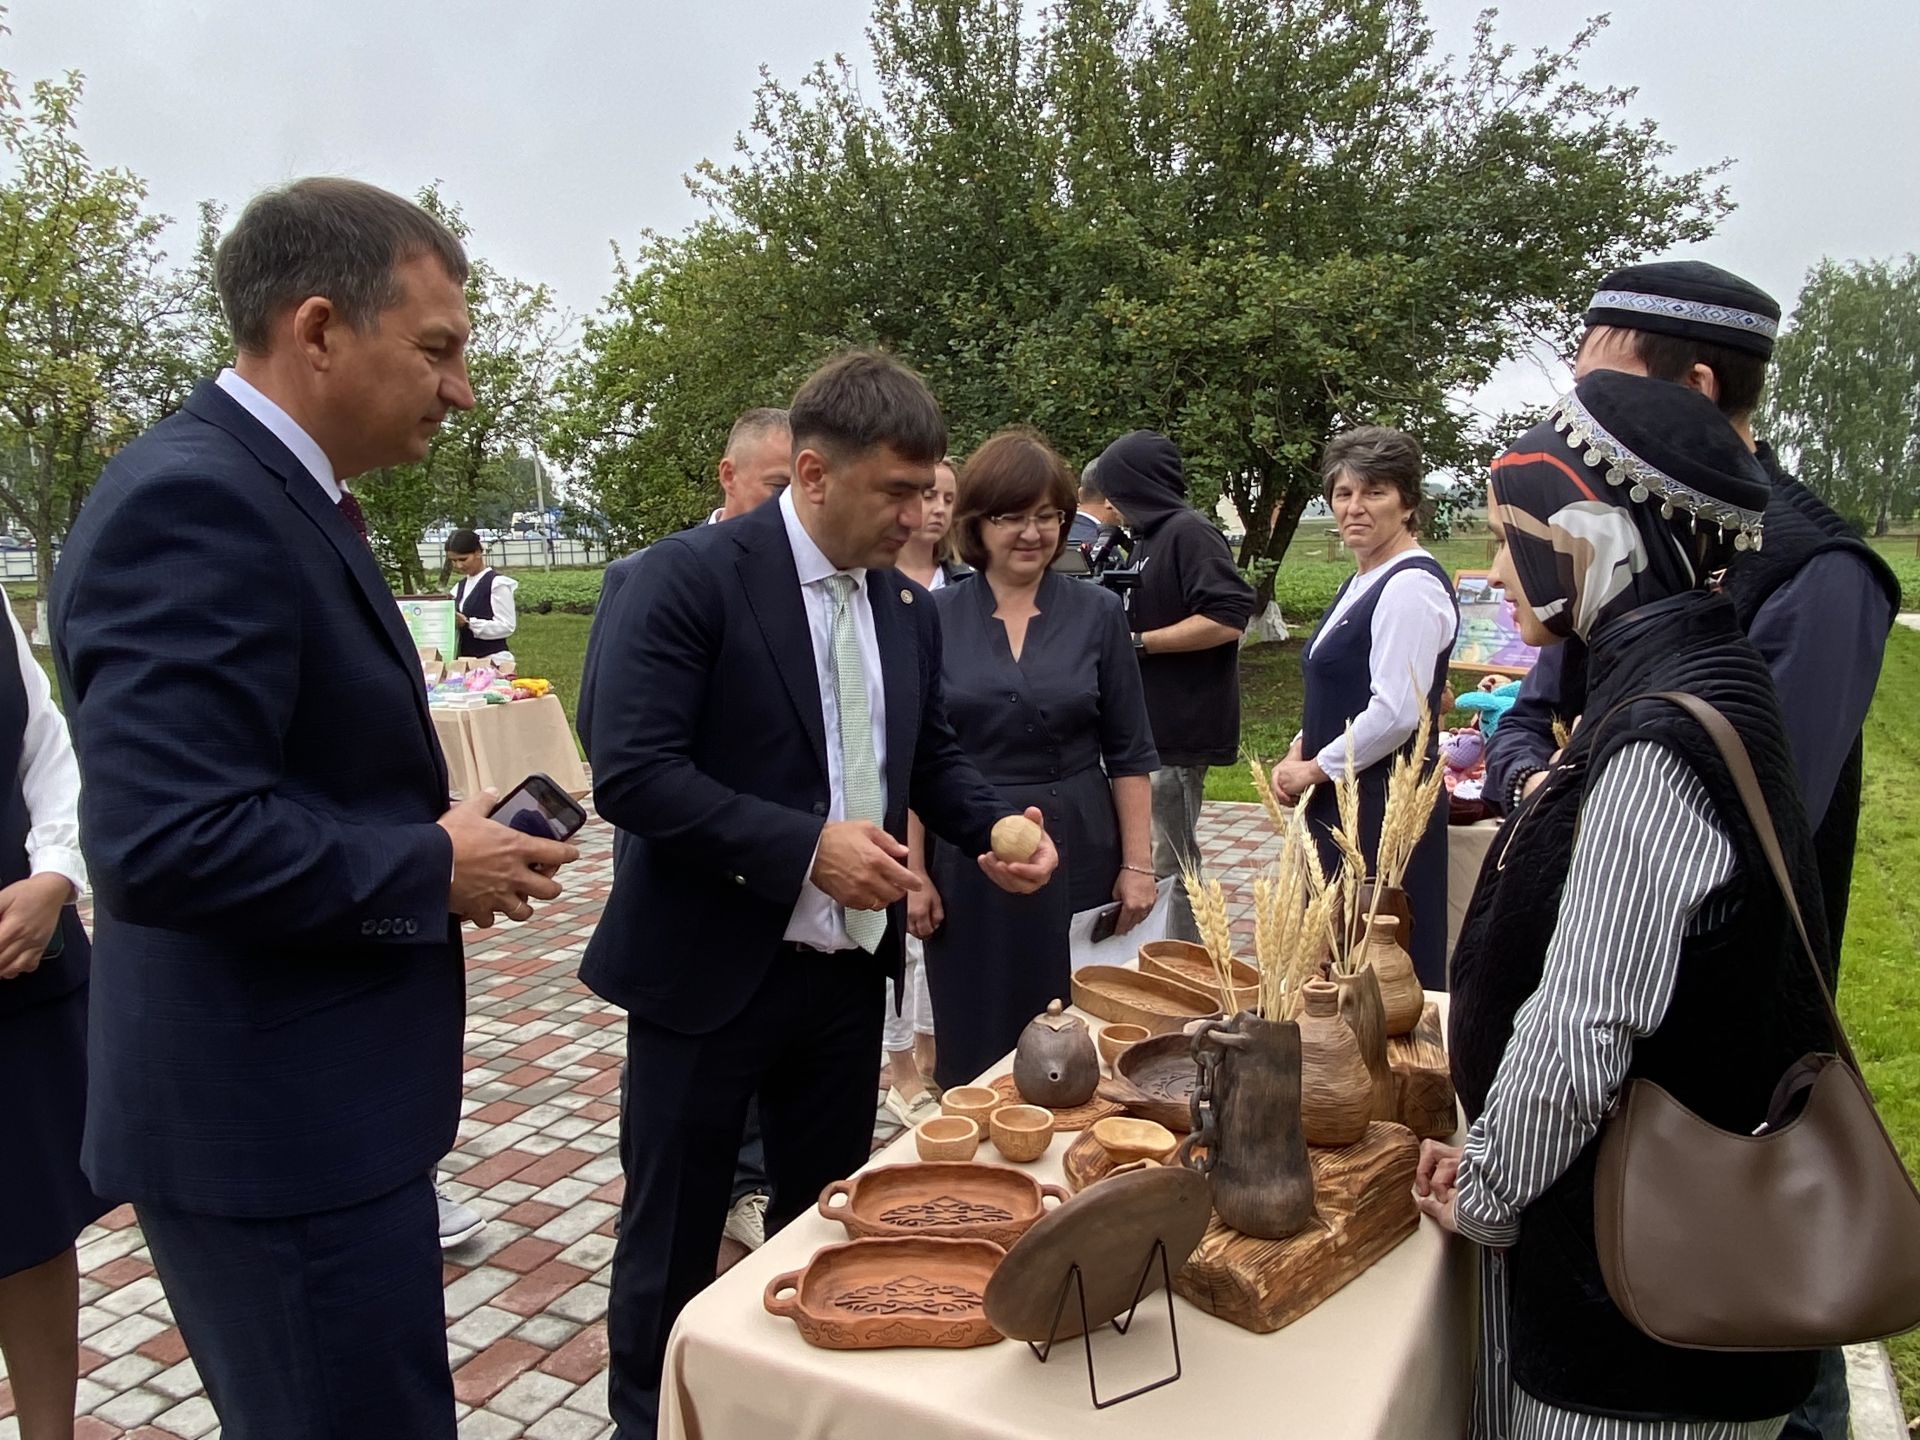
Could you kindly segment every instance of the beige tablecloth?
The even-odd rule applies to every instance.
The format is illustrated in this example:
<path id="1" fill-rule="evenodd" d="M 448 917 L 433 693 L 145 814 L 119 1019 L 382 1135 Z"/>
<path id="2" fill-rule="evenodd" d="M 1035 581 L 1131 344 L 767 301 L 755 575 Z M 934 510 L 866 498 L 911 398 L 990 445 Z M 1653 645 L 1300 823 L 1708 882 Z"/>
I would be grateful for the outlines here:
<path id="1" fill-rule="evenodd" d="M 590 789 L 565 712 L 556 696 L 467 709 L 432 707 L 430 712 L 447 762 L 451 790 L 457 799 L 490 787 L 502 795 L 533 772 L 545 773 L 577 799 Z"/>
<path id="2" fill-rule="evenodd" d="M 1448 827 L 1448 925 L 1447 954 L 1450 959 L 1462 928 L 1466 912 L 1486 856 L 1500 830 L 1501 820 L 1489 819 L 1473 825 Z"/>
<path id="3" fill-rule="evenodd" d="M 663 1381 L 659 1434 L 666 1440 L 993 1440 L 1095 1434 L 1105 1437 L 1297 1437 L 1301 1440 L 1444 1440 L 1464 1434 L 1471 1387 L 1477 1280 L 1475 1247 L 1442 1234 L 1430 1222 L 1351 1284 L 1293 1325 L 1269 1335 L 1255 1335 L 1176 1300 L 1184 1374 L 1181 1381 L 1102 1412 L 1092 1410 L 1081 1344 L 1063 1341 L 1043 1366 L 1024 1343 L 1008 1341 L 972 1350 L 828 1351 L 806 1345 L 790 1321 L 766 1314 L 761 1293 L 771 1277 L 802 1267 L 817 1247 L 846 1239 L 841 1226 L 809 1212 L 732 1269 L 688 1306 L 671 1336 Z M 1171 1372 L 1166 1302 L 1157 1294 L 1144 1303 L 1126 1337 L 1105 1329 L 1094 1339 L 1102 1396 L 1110 1397 Z M 1056 1136 L 1048 1154 L 1027 1168 L 1040 1180 L 1061 1181 L 1060 1159 L 1072 1136 Z M 875 1165 L 913 1160 L 911 1133 L 874 1157 Z M 980 1159 L 998 1158 L 983 1142 Z"/>

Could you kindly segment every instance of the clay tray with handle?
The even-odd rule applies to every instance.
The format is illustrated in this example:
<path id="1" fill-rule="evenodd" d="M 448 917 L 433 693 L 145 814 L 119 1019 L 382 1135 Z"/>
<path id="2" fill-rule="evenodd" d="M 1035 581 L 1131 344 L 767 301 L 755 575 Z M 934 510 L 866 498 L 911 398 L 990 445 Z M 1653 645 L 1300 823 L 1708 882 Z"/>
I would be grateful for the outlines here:
<path id="1" fill-rule="evenodd" d="M 1198 1065 L 1192 1053 L 1191 1037 L 1178 1032 L 1153 1036 L 1129 1046 L 1116 1059 L 1113 1077 L 1102 1081 L 1097 1092 L 1099 1098 L 1121 1106 L 1128 1114 L 1155 1121 L 1178 1134 L 1191 1130 L 1191 1097 L 1198 1078 Z"/>
<path id="2" fill-rule="evenodd" d="M 851 1239 L 921 1237 L 981 1239 L 1008 1247 L 1046 1212 L 1048 1199 L 1064 1203 L 1071 1193 L 1057 1185 L 1040 1183 L 1026 1172 L 1002 1165 L 958 1161 L 912 1163 L 880 1167 L 828 1185 L 817 1204 L 819 1214 L 842 1225 Z"/>
<path id="3" fill-rule="evenodd" d="M 766 1287 L 762 1302 L 769 1313 L 791 1319 L 807 1343 L 830 1349 L 870 1349 L 896 1347 L 965 1348 L 995 1343 L 1003 1337 L 985 1318 L 985 1287 L 1006 1253 L 1001 1246 L 982 1239 L 866 1238 L 820 1248 L 803 1269 L 775 1276 Z"/>
<path id="4" fill-rule="evenodd" d="M 1073 972 L 1071 979 L 1072 1002 L 1085 1012 L 1108 1022 L 1141 1024 L 1152 1036 L 1177 1032 L 1193 1020 L 1219 1017 L 1218 999 L 1175 980 L 1116 966 L 1090 965 Z"/>
<path id="5" fill-rule="evenodd" d="M 1219 996 L 1219 982 L 1207 949 L 1194 943 L 1176 940 L 1159 940 L 1141 945 L 1137 954 L 1140 973 L 1170 979 L 1210 997 Z M 1235 1010 L 1256 1008 L 1259 997 L 1259 973 L 1252 965 L 1236 959 L 1230 962 Z"/>

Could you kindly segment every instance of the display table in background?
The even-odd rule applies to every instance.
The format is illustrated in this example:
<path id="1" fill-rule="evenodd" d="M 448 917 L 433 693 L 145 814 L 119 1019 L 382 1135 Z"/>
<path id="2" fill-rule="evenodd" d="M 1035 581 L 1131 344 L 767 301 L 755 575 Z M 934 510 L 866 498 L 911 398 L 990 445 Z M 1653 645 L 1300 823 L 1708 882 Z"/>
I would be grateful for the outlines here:
<path id="1" fill-rule="evenodd" d="M 585 795 L 590 787 L 562 703 L 552 694 L 538 698 L 472 708 L 429 707 L 448 767 L 450 788 L 457 799 L 490 787 L 502 795 L 533 772 L 545 773 L 576 799 Z"/>
<path id="2" fill-rule="evenodd" d="M 1448 928 L 1446 953 L 1450 960 L 1464 922 L 1465 914 L 1487 854 L 1503 823 L 1498 819 L 1487 819 L 1472 825 L 1448 826 L 1448 837 Z"/>
<path id="3" fill-rule="evenodd" d="M 1044 1366 L 1017 1340 L 968 1350 L 829 1351 L 808 1346 L 790 1321 L 764 1312 L 762 1290 L 779 1273 L 801 1269 L 818 1247 L 846 1239 L 842 1227 L 810 1211 L 744 1259 L 688 1305 L 671 1336 L 663 1379 L 659 1434 L 669 1440 L 982 1440 L 1061 1437 L 1294 1436 L 1309 1440 L 1454 1440 L 1465 1432 L 1471 1388 L 1476 1319 L 1477 1249 L 1427 1223 L 1373 1267 L 1300 1320 L 1273 1334 L 1257 1335 L 1175 1300 L 1184 1379 L 1100 1413 L 1091 1408 L 1083 1349 L 1077 1340 L 1060 1344 Z M 1171 1372 L 1166 1300 L 1158 1293 L 1143 1303 L 1126 1337 L 1103 1329 L 1093 1342 L 1102 1396 L 1114 1396 Z M 1061 1158 L 1073 1135 L 1055 1135 L 1049 1153 L 1024 1169 L 1043 1182 L 1062 1182 Z M 908 1132 L 873 1158 L 869 1166 L 913 1161 L 913 1135 Z M 992 1162 L 999 1154 L 984 1141 L 976 1159 Z M 1007 1073 L 1010 1057 L 982 1078 Z"/>

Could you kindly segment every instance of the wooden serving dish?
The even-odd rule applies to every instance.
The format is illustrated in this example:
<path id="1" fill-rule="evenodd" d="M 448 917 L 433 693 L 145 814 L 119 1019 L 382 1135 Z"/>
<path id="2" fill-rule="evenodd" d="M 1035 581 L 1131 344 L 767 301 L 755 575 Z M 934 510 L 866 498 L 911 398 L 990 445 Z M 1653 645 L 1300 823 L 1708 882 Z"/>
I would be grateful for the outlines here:
<path id="1" fill-rule="evenodd" d="M 1061 1186 L 1040 1183 L 1026 1173 L 1007 1166 L 974 1162 L 923 1162 L 879 1167 L 827 1185 L 818 1202 L 818 1214 L 843 1225 L 850 1239 L 921 1237 L 984 1239 L 1004 1247 L 1010 1245 L 1046 1212 L 1046 1199 L 1064 1202 L 1071 1194 Z"/>
<path id="2" fill-rule="evenodd" d="M 1388 1062 L 1393 1075 L 1400 1122 L 1422 1138 L 1446 1139 L 1454 1135 L 1461 1124 L 1436 1003 L 1428 1001 L 1411 1034 L 1387 1039 Z"/>
<path id="3" fill-rule="evenodd" d="M 1097 1094 L 1100 1099 L 1120 1105 L 1131 1115 L 1155 1121 L 1178 1134 L 1191 1130 L 1190 1099 L 1198 1078 L 1198 1065 L 1193 1055 L 1191 1037 L 1179 1032 L 1159 1035 L 1130 1046 L 1117 1057 L 1114 1077 L 1102 1082 Z"/>
<path id="4" fill-rule="evenodd" d="M 1141 945 L 1137 954 L 1140 973 L 1171 979 L 1210 997 L 1218 997 L 1219 984 L 1209 953 L 1203 946 L 1181 940 L 1159 940 Z M 1235 1010 L 1256 1008 L 1259 1000 L 1259 972 L 1251 965 L 1238 959 L 1230 961 Z"/>
<path id="5" fill-rule="evenodd" d="M 1103 1020 L 1139 1024 L 1155 1035 L 1177 1032 L 1193 1020 L 1220 1016 L 1216 995 L 1211 996 L 1178 981 L 1121 967 L 1094 965 L 1075 971 L 1070 979 L 1074 1005 Z"/>
<path id="6" fill-rule="evenodd" d="M 1085 1130 L 1098 1120 L 1123 1113 L 1120 1103 L 1102 1098 L 1097 1094 L 1083 1105 L 1065 1109 L 1053 1110 L 1055 1133 Z M 989 1086 L 1004 1098 L 1004 1104 L 1028 1103 L 1019 1091 L 1011 1073 L 994 1078 Z"/>
<path id="7" fill-rule="evenodd" d="M 985 1287 L 1006 1253 L 1001 1246 L 985 1240 L 928 1238 L 865 1238 L 820 1248 L 804 1269 L 775 1276 L 764 1290 L 763 1305 L 770 1314 L 791 1318 L 807 1343 L 830 1349 L 867 1349 L 897 1347 L 965 1348 L 995 1343 L 1003 1337 L 985 1318 Z"/>

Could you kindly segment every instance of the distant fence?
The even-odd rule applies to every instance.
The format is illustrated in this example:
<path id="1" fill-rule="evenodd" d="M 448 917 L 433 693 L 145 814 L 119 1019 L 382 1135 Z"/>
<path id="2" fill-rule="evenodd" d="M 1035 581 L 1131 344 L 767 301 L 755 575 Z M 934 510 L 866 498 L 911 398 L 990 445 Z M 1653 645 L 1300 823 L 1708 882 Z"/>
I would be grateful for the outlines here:
<path id="1" fill-rule="evenodd" d="M 534 570 L 546 567 L 602 565 L 608 561 L 608 555 L 604 547 L 565 537 L 548 542 L 535 538 L 516 537 L 494 541 L 486 547 L 489 561 L 503 570 Z M 29 548 L 0 548 L 0 582 L 33 582 L 37 579 L 36 552 Z M 444 542 L 423 542 L 416 548 L 422 567 L 429 574 L 436 574 L 444 559 Z M 56 545 L 54 555 L 57 562 L 60 550 Z"/>

